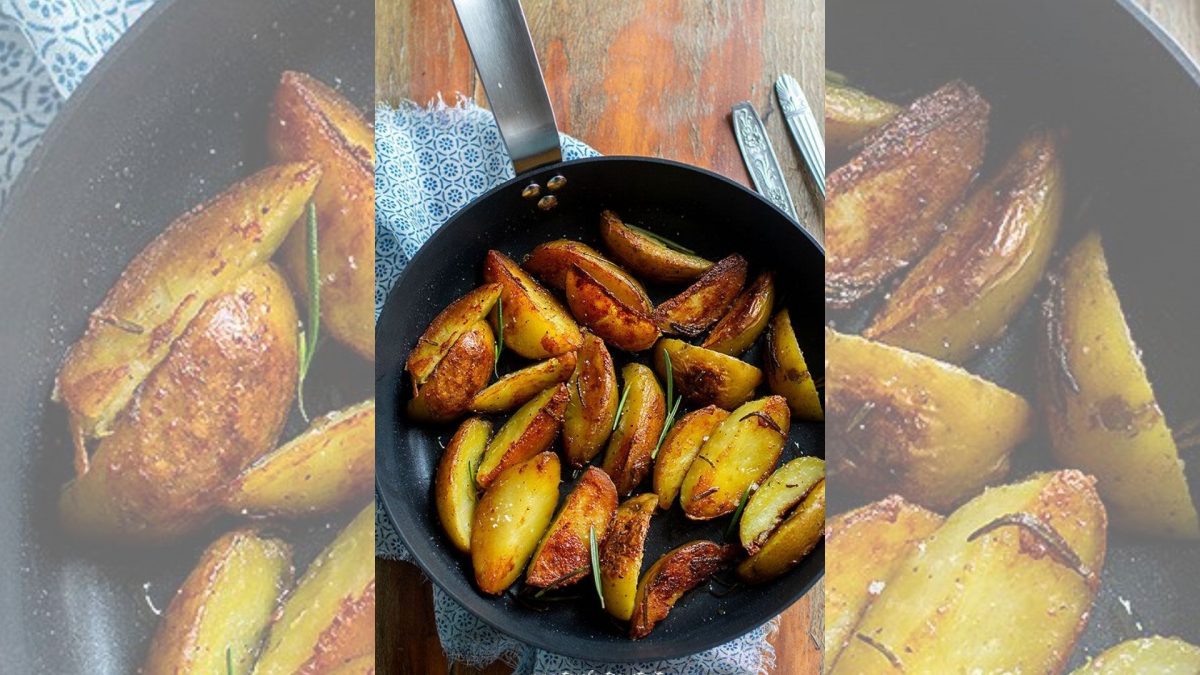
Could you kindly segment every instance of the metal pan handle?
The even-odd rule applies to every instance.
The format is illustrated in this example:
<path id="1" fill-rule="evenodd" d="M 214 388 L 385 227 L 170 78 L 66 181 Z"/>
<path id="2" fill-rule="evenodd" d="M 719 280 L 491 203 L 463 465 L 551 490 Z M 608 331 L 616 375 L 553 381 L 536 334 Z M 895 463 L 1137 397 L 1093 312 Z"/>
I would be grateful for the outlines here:
<path id="1" fill-rule="evenodd" d="M 555 118 L 523 12 L 518 0 L 454 0 L 455 7 L 491 107 L 517 174 L 560 161 L 562 156 Z"/>

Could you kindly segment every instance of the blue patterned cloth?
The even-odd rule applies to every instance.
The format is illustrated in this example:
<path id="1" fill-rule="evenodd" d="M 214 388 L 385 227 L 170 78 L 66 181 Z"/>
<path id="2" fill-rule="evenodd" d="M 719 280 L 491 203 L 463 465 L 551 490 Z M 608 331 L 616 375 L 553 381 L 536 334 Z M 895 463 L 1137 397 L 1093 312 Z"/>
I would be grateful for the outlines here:
<path id="1" fill-rule="evenodd" d="M 376 109 L 376 316 L 402 270 L 424 241 L 453 214 L 488 189 L 512 177 L 514 172 L 491 114 L 462 99 L 453 107 L 439 102 L 425 109 L 408 103 L 397 109 L 382 107 Z M 694 657 L 656 663 L 617 665 L 577 661 L 526 646 L 493 630 L 435 586 L 434 597 L 437 631 L 448 658 L 480 668 L 498 660 L 512 664 L 519 675 L 610 673 L 615 675 L 640 673 L 745 675 L 763 672 L 774 667 L 774 651 L 767 638 L 776 628 L 775 620 L 737 640 Z M 405 560 L 409 558 L 392 523 L 376 502 L 376 554 L 382 557 Z M 585 144 L 565 135 L 561 139 L 565 160 L 598 155 Z"/>

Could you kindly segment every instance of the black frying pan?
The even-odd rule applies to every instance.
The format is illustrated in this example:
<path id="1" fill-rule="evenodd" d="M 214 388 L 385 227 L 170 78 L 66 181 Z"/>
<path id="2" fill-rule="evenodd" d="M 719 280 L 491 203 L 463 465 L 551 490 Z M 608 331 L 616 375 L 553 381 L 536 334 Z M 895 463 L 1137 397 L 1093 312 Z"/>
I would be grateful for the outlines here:
<path id="1" fill-rule="evenodd" d="M 417 562 L 435 583 L 489 625 L 522 641 L 556 653 L 599 662 L 646 661 L 689 655 L 716 646 L 758 627 L 801 597 L 823 573 L 824 551 L 820 546 L 795 570 L 771 584 L 718 597 L 701 587 L 685 597 L 648 638 L 635 642 L 601 610 L 588 581 L 581 584 L 581 601 L 554 604 L 544 614 L 528 609 L 509 596 L 491 597 L 476 590 L 469 560 L 454 549 L 440 529 L 432 497 L 433 472 L 454 427 L 416 426 L 402 412 L 412 386 L 403 373 L 404 360 L 428 324 L 445 306 L 479 284 L 485 252 L 494 247 L 519 260 L 537 244 L 566 236 L 600 248 L 597 230 L 600 211 L 606 207 L 683 243 L 713 260 L 736 251 L 746 256 L 755 270 L 776 270 L 777 287 L 788 307 L 811 368 L 823 363 L 823 251 L 797 224 L 758 195 L 712 172 L 668 161 L 629 157 L 607 157 L 557 163 L 558 143 L 548 102 L 516 0 L 490 3 L 460 2 L 460 13 L 485 84 L 503 80 L 503 89 L 488 86 L 489 98 L 517 167 L 540 164 L 478 198 L 446 223 L 415 256 L 391 292 L 377 326 L 377 483 L 385 505 Z M 645 567 L 672 547 L 694 538 L 721 540 L 729 517 L 706 523 L 689 522 L 677 508 L 654 517 L 647 543 Z M 823 456 L 823 424 L 794 424 L 784 459 L 803 454 Z M 568 179 L 555 208 L 544 212 L 520 193 L 531 181 L 542 184 L 559 173 Z M 480 50 L 493 38 L 509 45 L 519 35 L 520 59 L 501 54 L 481 59 Z M 487 5 L 491 14 L 473 17 L 464 14 L 480 8 L 464 5 Z M 495 35 L 480 35 L 481 24 L 504 27 Z M 657 302 L 667 297 L 667 289 L 649 289 Z M 512 127 L 514 110 L 523 113 Z M 630 357 L 613 354 L 620 363 Z"/>
<path id="2" fill-rule="evenodd" d="M 1200 407 L 1200 360 L 1195 357 L 1200 330 L 1196 252 L 1200 250 L 1200 232 L 1196 227 L 1196 191 L 1200 175 L 1200 73 L 1172 41 L 1128 0 L 926 0 L 898 3 L 885 0 L 841 0 L 831 5 L 827 19 L 828 67 L 848 76 L 857 86 L 905 102 L 958 76 L 977 86 L 993 106 L 989 162 L 1001 161 L 1015 146 L 1016 138 L 1032 124 L 1060 125 L 1070 132 L 1066 152 L 1067 198 L 1060 255 L 1090 227 L 1102 230 L 1113 279 L 1168 421 L 1194 418 Z M 1144 635 L 1175 635 L 1199 644 L 1200 544 L 1143 539 L 1110 531 L 1108 554 L 1098 599 L 1071 667 L 1119 641 Z M 999 344 L 967 364 L 969 369 L 1034 399 L 1032 348 L 1041 288 Z M 1017 452 L 1013 476 L 1052 467 L 1043 434 Z M 875 307 L 831 317 L 842 328 L 856 333 Z M 834 478 L 829 485 L 831 500 L 842 510 L 858 503 Z M 1192 495 L 1200 494 L 1200 457 L 1190 457 Z"/>
<path id="3" fill-rule="evenodd" d="M 63 411 L 49 401 L 52 380 L 67 345 L 81 334 L 87 317 L 132 257 L 178 214 L 267 163 L 265 133 L 269 103 L 281 70 L 303 70 L 335 85 L 365 110 L 373 101 L 373 5 L 370 0 L 160 1 L 127 33 L 92 72 L 55 121 L 13 192 L 0 226 L 0 463 L 0 673 L 117 674 L 136 672 L 158 620 L 148 604 L 164 607 L 203 549 L 228 522 L 163 549 L 97 550 L 93 547 L 63 540 L 55 518 L 58 489 L 71 473 L 71 452 Z M 370 365 L 326 340 L 315 357 L 307 395 L 309 411 L 320 412 L 370 397 Z M 304 566 L 349 516 L 285 528 L 286 537 L 297 544 L 297 565 Z M 303 423 L 293 418 L 284 434 L 295 434 Z"/>

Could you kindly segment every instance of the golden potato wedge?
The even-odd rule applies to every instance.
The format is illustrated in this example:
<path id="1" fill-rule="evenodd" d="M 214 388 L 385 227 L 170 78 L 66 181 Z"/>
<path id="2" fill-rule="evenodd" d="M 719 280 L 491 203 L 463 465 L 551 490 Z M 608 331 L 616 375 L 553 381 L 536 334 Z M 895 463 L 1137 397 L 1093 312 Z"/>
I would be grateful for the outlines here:
<path id="1" fill-rule="evenodd" d="M 632 616 L 644 552 L 644 544 L 657 499 L 653 493 L 645 493 L 631 498 L 620 504 L 614 516 L 600 551 L 601 586 L 605 610 L 616 619 L 629 620 Z"/>
<path id="2" fill-rule="evenodd" d="M 750 584 L 761 584 L 775 579 L 789 571 L 802 561 L 815 547 L 823 535 L 825 523 L 825 480 L 821 479 L 808 493 L 801 502 L 770 535 L 758 551 L 740 563 L 737 568 L 738 577 Z"/>
<path id="3" fill-rule="evenodd" d="M 833 308 L 847 308 L 876 290 L 884 280 L 916 260 L 938 234 L 938 226 L 946 212 L 961 199 L 982 162 L 986 141 L 989 106 L 975 89 L 958 80 L 918 100 L 874 136 L 863 152 L 829 176 L 826 206 L 826 242 L 828 249 L 825 290 L 827 305 Z"/>
<path id="4" fill-rule="evenodd" d="M 609 440 L 602 466 L 603 470 L 612 478 L 620 495 L 627 496 L 639 485 L 649 472 L 651 464 L 651 456 L 663 429 L 666 413 L 665 396 L 652 371 L 642 364 L 632 363 L 623 367 L 622 376 L 627 392 L 621 395 L 626 398 L 624 407 L 619 416 L 616 427 Z"/>
<path id="5" fill-rule="evenodd" d="M 127 410 L 118 418 L 111 434 L 99 442 L 88 469 L 68 484 L 60 496 L 60 509 L 66 530 L 89 537 L 119 536 L 146 541 L 160 541 L 192 531 L 207 524 L 220 508 L 224 491 L 250 463 L 274 447 L 297 388 L 297 315 L 292 295 L 283 277 L 269 264 L 253 267 L 224 293 L 209 300 L 135 394 Z"/>
<path id="6" fill-rule="evenodd" d="M 623 303 L 611 291 L 581 268 L 573 267 L 566 272 L 566 298 L 572 313 L 583 325 L 607 342 L 620 349 L 633 352 L 649 349 L 659 337 L 659 329 L 647 313 Z"/>
<path id="7" fill-rule="evenodd" d="M 752 555 L 758 552 L 785 516 L 796 507 L 825 475 L 825 460 L 815 457 L 798 457 L 784 464 L 771 474 L 763 484 L 750 495 L 739 521 L 739 539 L 747 552 Z"/>
<path id="8" fill-rule="evenodd" d="M 523 267 L 540 278 L 551 287 L 566 291 L 567 285 L 567 272 L 574 267 L 578 267 L 603 287 L 622 304 L 647 316 L 654 307 L 642 285 L 626 271 L 606 258 L 598 251 L 580 242 L 564 239 L 560 239 L 536 246 L 524 261 Z"/>
<path id="9" fill-rule="evenodd" d="M 285 601 L 272 626 L 266 643 L 253 671 L 254 675 L 285 675 L 327 672 L 375 651 L 374 503 L 362 510 L 313 561 Z"/>
<path id="10" fill-rule="evenodd" d="M 943 523 L 943 517 L 894 495 L 832 518 L 826 528 L 825 663 L 830 666 L 835 663 L 840 652 L 852 637 L 853 630 L 865 610 L 888 584 L 891 578 L 917 546 Z"/>
<path id="11" fill-rule="evenodd" d="M 470 553 L 471 532 L 477 501 L 475 470 L 481 461 L 492 431 L 492 423 L 479 417 L 472 417 L 463 422 L 447 446 L 439 462 L 435 480 L 435 502 L 441 524 L 453 544 L 464 553 Z"/>
<path id="12" fill-rule="evenodd" d="M 577 350 L 582 343 L 582 336 L 574 319 L 556 299 L 513 261 L 502 253 L 490 250 L 485 260 L 483 275 L 487 282 L 501 284 L 501 297 L 492 313 L 492 323 L 499 331 L 499 317 L 503 315 L 503 336 L 505 345 L 521 356 L 531 359 L 544 359 Z"/>
<path id="13" fill-rule="evenodd" d="M 622 222 L 618 215 L 608 209 L 601 213 L 600 232 L 605 245 L 617 260 L 642 278 L 661 283 L 672 283 L 693 281 L 713 267 L 713 262 L 687 252 L 677 250 L 664 244 L 661 240 L 634 229 Z"/>
<path id="14" fill-rule="evenodd" d="M 1097 590 L 1106 547 L 1106 515 L 1092 479 L 1075 470 L 1037 475 L 1018 484 L 989 489 L 960 508 L 906 558 L 862 618 L 831 671 L 837 675 L 871 672 L 946 673 L 968 672 L 1055 673 L 1062 671 L 1085 624 Z"/>
<path id="15" fill-rule="evenodd" d="M 673 549 L 653 564 L 639 582 L 630 622 L 630 638 L 635 640 L 647 637 L 657 623 L 665 619 L 678 600 L 686 593 L 708 580 L 716 572 L 732 564 L 737 555 L 736 547 L 729 545 L 721 545 L 708 541 L 693 541 Z"/>
<path id="16" fill-rule="evenodd" d="M 729 413 L 712 404 L 689 413 L 675 423 L 665 437 L 654 462 L 653 473 L 653 489 L 659 500 L 659 507 L 665 510 L 670 508 L 679 492 L 680 487 L 693 461 L 699 453 L 703 443 L 709 439 L 719 424 L 727 418 Z"/>
<path id="17" fill-rule="evenodd" d="M 451 421 L 468 411 L 475 395 L 485 387 L 493 371 L 496 345 L 494 335 L 490 326 L 486 321 L 478 320 L 465 332 L 460 335 L 437 366 L 427 381 L 418 389 L 414 398 L 409 401 L 407 409 L 410 418 L 416 421 L 438 423 Z"/>
<path id="18" fill-rule="evenodd" d="M 772 321 L 767 340 L 764 366 L 769 387 L 773 393 L 783 396 L 787 400 L 794 417 L 809 421 L 824 421 L 824 412 L 815 380 L 807 365 L 793 328 L 788 310 L 784 309 L 779 312 Z"/>
<path id="19" fill-rule="evenodd" d="M 604 471 L 594 466 L 584 471 L 576 486 L 567 497 L 562 507 L 534 552 L 526 576 L 526 583 L 531 586 L 545 588 L 557 588 L 573 584 L 591 573 L 590 538 L 593 529 L 597 542 L 602 542 L 617 508 L 617 493 L 612 481 Z"/>
<path id="20" fill-rule="evenodd" d="M 1029 436 L 1033 427 L 1032 409 L 1022 397 L 959 368 L 919 354 L 826 329 L 827 406 L 828 410 L 826 453 L 841 483 L 867 496 L 877 498 L 894 493 L 934 510 L 947 510 L 979 492 L 982 487 L 1008 475 L 1010 451 Z"/>
<path id="21" fill-rule="evenodd" d="M 479 488 L 487 488 L 501 472 L 540 453 L 549 448 L 557 436 L 561 427 L 568 396 L 566 384 L 560 384 L 547 389 L 517 410 L 499 430 L 488 444 L 485 453 L 476 470 L 476 482 Z"/>
<path id="22" fill-rule="evenodd" d="M 1058 462 L 1093 474 L 1116 527 L 1141 534 L 1192 539 L 1200 537 L 1200 522 L 1176 442 L 1156 398 L 1111 279 L 1099 234 L 1086 236 L 1063 261 L 1060 273 L 1052 279 L 1051 290 L 1044 306 L 1038 367 L 1042 410 L 1050 435 L 1053 454 Z"/>
<path id="23" fill-rule="evenodd" d="M 890 122 L 901 112 L 900 107 L 894 104 L 869 95 L 857 89 L 826 78 L 825 102 L 824 113 L 826 142 L 832 149 L 843 150 Z"/>
<path id="24" fill-rule="evenodd" d="M 680 488 L 680 504 L 688 518 L 699 520 L 711 519 L 734 511 L 752 484 L 759 484 L 775 467 L 787 439 L 790 422 L 790 414 L 785 400 L 778 396 L 770 396 L 738 406 L 714 430 L 689 468 Z"/>
<path id="25" fill-rule="evenodd" d="M 760 369 L 735 357 L 701 347 L 695 346 L 673 338 L 663 338 L 654 349 L 655 370 L 666 380 L 667 374 L 666 360 L 670 358 L 672 378 L 675 390 L 692 403 L 699 406 L 714 405 L 724 409 L 733 409 L 752 398 L 763 377 Z"/>
<path id="26" fill-rule="evenodd" d="M 747 272 L 747 262 L 742 256 L 735 254 L 723 259 L 714 265 L 694 283 L 678 295 L 667 300 L 655 308 L 652 317 L 655 323 L 663 333 L 697 337 L 721 318 L 743 287 Z"/>
<path id="27" fill-rule="evenodd" d="M 578 353 L 575 370 L 567 384 L 569 398 L 564 415 L 562 436 L 565 458 L 571 466 L 582 467 L 595 456 L 608 439 L 613 429 L 619 401 L 617 378 L 612 358 L 603 340 L 589 332 L 584 334 L 583 345 Z"/>
<path id="28" fill-rule="evenodd" d="M 271 156 L 277 161 L 311 160 L 320 163 L 324 174 L 314 194 L 317 218 L 322 324 L 334 337 L 368 360 L 374 361 L 375 224 L 373 131 L 363 116 L 337 92 L 306 74 L 285 71 L 275 93 L 267 137 Z M 295 227 L 282 246 L 282 258 L 290 278 L 302 298 L 308 298 L 308 239 L 306 226 Z"/>
<path id="29" fill-rule="evenodd" d="M 167 356 L 171 348 L 209 300 L 224 293 L 249 269 L 269 260 L 303 210 L 321 175 L 320 167 L 310 161 L 271 166 L 238 183 L 206 203 L 180 217 L 133 259 L 99 306 L 92 312 L 86 333 L 70 348 L 56 379 L 54 397 L 67 408 L 77 451 L 77 473 L 87 471 L 84 439 L 112 434 L 116 418 L 130 403 L 138 387 Z"/>
<path id="30" fill-rule="evenodd" d="M 1124 675 L 1143 674 L 1166 675 L 1188 675 L 1200 672 L 1200 648 L 1177 638 L 1151 637 L 1123 642 L 1108 649 L 1075 671 L 1072 675 Z"/>
<path id="31" fill-rule="evenodd" d="M 167 607 L 140 672 L 146 675 L 175 675 L 181 673 L 249 673 L 261 639 L 277 606 L 278 599 L 292 582 L 291 548 L 280 540 L 260 537 L 254 530 L 239 530 L 223 535 L 209 546 Z"/>
<path id="32" fill-rule="evenodd" d="M 329 675 L 374 675 L 376 671 L 375 664 L 375 656 L 373 653 L 358 657 L 347 663 L 331 671 Z"/>
<path id="33" fill-rule="evenodd" d="M 433 374 L 438 365 L 463 334 L 474 328 L 476 323 L 490 314 L 500 295 L 500 284 L 486 284 L 473 290 L 444 309 L 431 323 L 408 356 L 406 369 L 410 375 L 415 390 L 425 383 Z"/>
<path id="34" fill-rule="evenodd" d="M 773 272 L 766 272 L 759 275 L 751 285 L 740 295 L 736 298 L 726 314 L 721 318 L 700 346 L 728 355 L 738 356 L 752 345 L 766 327 L 770 319 L 775 297 Z"/>
<path id="35" fill-rule="evenodd" d="M 472 411 L 480 413 L 497 413 L 507 411 L 526 403 L 536 395 L 557 384 L 567 381 L 574 373 L 577 359 L 576 352 L 569 352 L 564 354 L 510 373 L 491 384 L 474 396 L 469 407 Z"/>
<path id="36" fill-rule="evenodd" d="M 1038 131 L 1028 136 L 998 173 L 978 188 L 953 217 L 947 232 L 895 288 L 863 336 L 951 362 L 962 362 L 1001 335 L 1017 311 L 1024 305 L 1042 277 L 1056 241 L 1061 217 L 1063 182 L 1055 132 Z"/>
<path id="37" fill-rule="evenodd" d="M 472 528 L 470 550 L 476 582 L 482 592 L 495 595 L 502 593 L 519 578 L 551 522 L 558 500 L 561 471 L 558 456 L 551 452 L 543 452 L 503 471 L 483 494 L 478 503 Z"/>

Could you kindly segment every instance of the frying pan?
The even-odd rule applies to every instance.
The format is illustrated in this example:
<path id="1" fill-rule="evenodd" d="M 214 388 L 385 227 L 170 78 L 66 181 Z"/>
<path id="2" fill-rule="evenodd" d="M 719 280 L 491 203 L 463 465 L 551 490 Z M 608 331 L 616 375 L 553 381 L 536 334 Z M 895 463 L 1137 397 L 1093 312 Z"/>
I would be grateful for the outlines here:
<path id="1" fill-rule="evenodd" d="M 264 139 L 270 100 L 281 70 L 300 69 L 336 85 L 359 106 L 368 110 L 373 98 L 373 5 L 369 0 L 245 2 L 241 0 L 160 1 L 114 46 L 68 102 L 29 161 L 0 222 L 0 411 L 0 608 L 0 650 L 3 673 L 135 673 L 158 621 L 150 606 L 164 607 L 203 549 L 228 522 L 163 549 L 100 550 L 63 539 L 57 524 L 57 492 L 72 470 L 64 412 L 49 402 L 52 381 L 65 350 L 82 332 L 88 316 L 130 260 L 178 214 L 267 163 Z M 317 351 L 307 390 L 309 411 L 320 412 L 370 397 L 370 365 L 327 340 Z M 328 521 L 289 526 L 284 534 L 297 545 L 297 565 L 303 567 L 352 513 Z M 284 434 L 291 436 L 304 425 L 293 418 Z"/>
<path id="2" fill-rule="evenodd" d="M 1200 240 L 1195 223 L 1195 189 L 1200 176 L 1200 71 L 1159 28 L 1129 1 L 1061 0 L 1054 1 L 926 0 L 898 3 L 881 0 L 843 0 L 831 5 L 827 19 L 828 65 L 861 87 L 899 101 L 908 101 L 958 76 L 975 85 L 993 105 L 989 162 L 1003 161 L 1021 133 L 1036 123 L 1067 129 L 1066 159 L 1067 199 L 1057 259 L 1087 230 L 1100 228 L 1118 294 L 1168 420 L 1190 419 L 1197 413 L 1197 361 L 1194 354 L 1200 332 L 1195 291 L 1198 274 L 1194 259 Z M 1111 530 L 1102 588 L 1071 666 L 1124 639 L 1150 634 L 1175 635 L 1200 644 L 1200 626 L 1195 619 L 1200 599 L 1200 545 L 1140 538 Z M 967 364 L 968 369 L 1035 399 L 1032 351 L 1042 286 L 999 343 Z M 1014 477 L 1053 467 L 1043 431 L 1015 455 Z M 830 316 L 841 328 L 857 333 L 876 307 Z M 830 502 L 840 511 L 859 503 L 835 478 L 829 482 Z M 1192 456 L 1191 491 L 1198 495 L 1200 458 Z"/>
<path id="3" fill-rule="evenodd" d="M 587 660 L 623 663 L 685 656 L 716 646 L 758 627 L 802 596 L 823 572 L 824 552 L 820 546 L 795 570 L 768 586 L 739 590 L 720 598 L 699 588 L 686 596 L 648 638 L 635 642 L 601 610 L 588 581 L 579 585 L 581 600 L 553 604 L 543 613 L 523 607 L 510 595 L 488 597 L 475 589 L 470 561 L 454 549 L 440 529 L 431 493 L 435 467 L 454 427 L 416 426 L 402 412 L 412 386 L 402 371 L 407 354 L 437 312 L 481 282 L 481 267 L 487 250 L 495 248 L 519 260 L 537 244 L 566 236 L 599 247 L 597 231 L 600 211 L 607 208 L 716 259 L 737 251 L 757 270 L 773 269 L 810 365 L 823 364 L 822 312 L 823 251 L 795 222 L 754 193 L 714 173 L 674 162 L 638 157 L 607 157 L 561 162 L 555 124 L 525 23 L 516 0 L 463 0 L 457 3 L 462 23 L 518 175 L 475 200 L 447 222 L 417 253 L 391 291 L 377 325 L 377 482 L 383 502 L 415 560 L 437 585 L 487 624 L 524 642 L 555 653 Z M 692 539 L 722 540 L 728 517 L 705 523 L 690 522 L 675 509 L 654 516 L 646 548 L 646 565 L 671 548 Z M 823 456 L 823 424 L 793 424 L 784 459 L 803 454 Z M 567 178 L 556 207 L 545 212 L 520 194 L 532 181 L 544 186 L 555 174 Z M 656 302 L 668 297 L 668 289 L 650 288 Z M 564 476 L 564 494 L 573 482 Z M 631 357 L 613 353 L 620 363 Z"/>

